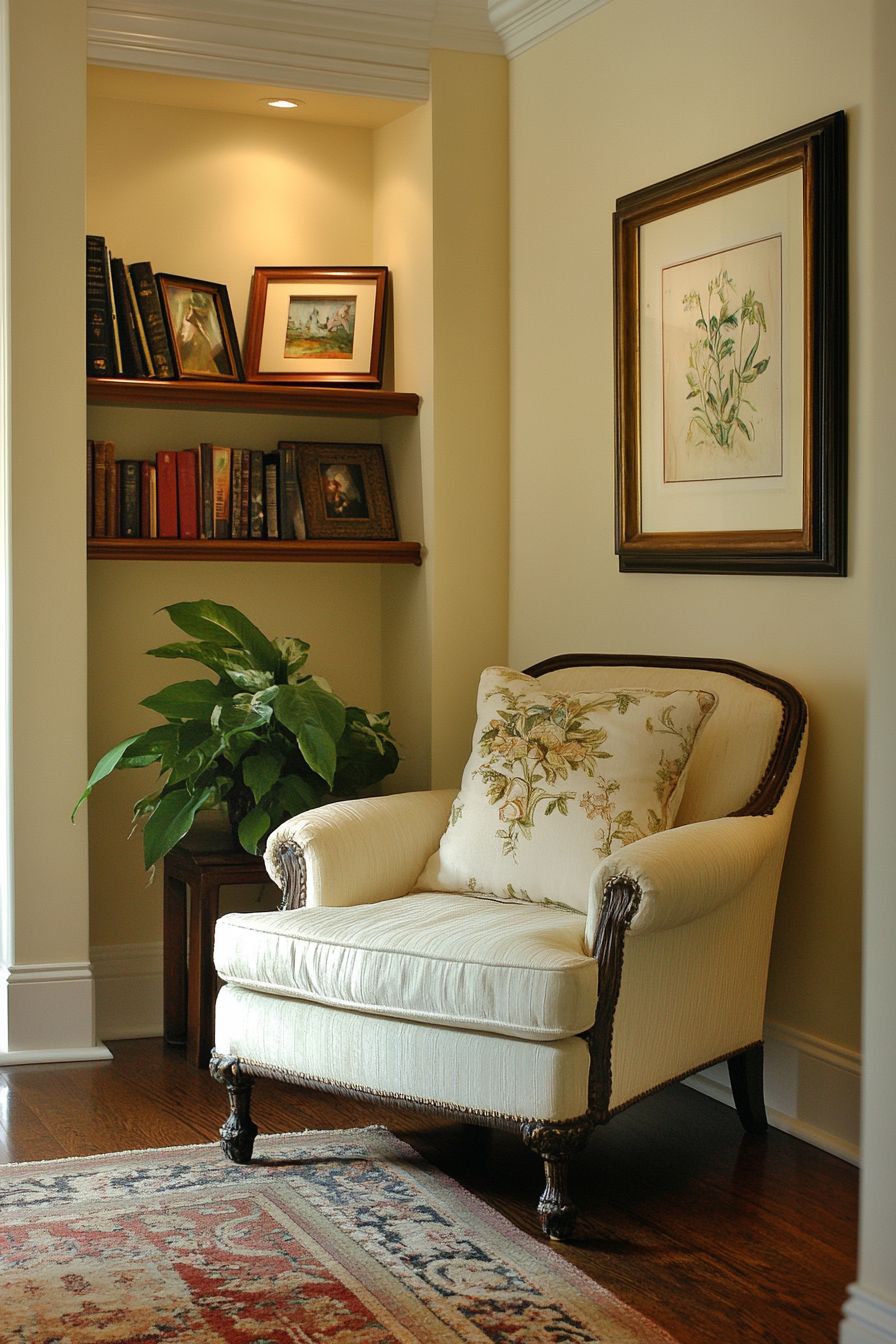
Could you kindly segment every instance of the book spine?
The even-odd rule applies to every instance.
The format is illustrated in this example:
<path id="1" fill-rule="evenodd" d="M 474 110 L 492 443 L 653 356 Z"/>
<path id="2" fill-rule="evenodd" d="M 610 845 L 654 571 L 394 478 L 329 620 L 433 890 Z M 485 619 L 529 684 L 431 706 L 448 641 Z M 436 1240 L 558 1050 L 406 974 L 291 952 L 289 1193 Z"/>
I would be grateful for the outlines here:
<path id="1" fill-rule="evenodd" d="M 87 338 L 87 376 L 104 377 L 114 375 L 111 334 L 111 318 L 106 279 L 104 238 L 96 235 L 86 235 L 86 316 Z"/>
<path id="2" fill-rule="evenodd" d="M 153 488 L 152 473 L 154 469 L 148 459 L 140 462 L 140 536 L 148 539 L 151 535 L 151 492 Z"/>
<path id="3" fill-rule="evenodd" d="M 119 496 L 120 536 L 128 538 L 136 538 L 140 536 L 140 462 L 133 460 L 122 460 L 119 464 Z"/>
<path id="4" fill-rule="evenodd" d="M 177 475 L 175 453 L 168 451 L 158 451 L 156 455 L 158 515 L 158 537 L 163 538 L 177 538 L 179 534 L 178 529 L 178 512 Z"/>
<path id="5" fill-rule="evenodd" d="M 243 449 L 233 449 L 231 453 L 231 490 L 230 513 L 230 537 L 238 540 L 241 536 L 241 504 L 243 484 Z"/>
<path id="6" fill-rule="evenodd" d="M 93 493 L 93 536 L 98 537 L 107 537 L 106 498 L 106 461 L 105 442 L 95 440 L 92 444 L 94 489 Z"/>
<path id="7" fill-rule="evenodd" d="M 142 317 L 138 303 L 132 275 L 129 266 L 124 266 L 123 270 L 129 308 L 132 317 L 138 344 L 143 375 L 150 378 L 155 376 L 155 372 Z"/>
<path id="8" fill-rule="evenodd" d="M 157 481 L 157 469 L 155 465 L 151 465 L 149 475 L 149 538 L 158 538 L 158 504 Z"/>
<path id="9" fill-rule="evenodd" d="M 214 538 L 219 539 L 228 539 L 230 535 L 231 471 L 231 451 L 229 447 L 214 446 L 213 451 L 214 530 Z"/>
<path id="10" fill-rule="evenodd" d="M 113 371 L 116 375 L 120 375 L 122 371 L 122 360 L 116 299 L 112 282 L 111 255 L 110 249 L 105 247 L 105 265 L 106 285 L 109 301 L 111 342 L 112 348 L 112 361 Z"/>
<path id="11" fill-rule="evenodd" d="M 111 451 L 110 458 L 107 462 L 107 520 L 108 534 L 111 538 L 120 536 L 120 464 L 114 460 L 114 446 L 111 442 L 108 446 Z"/>
<path id="12" fill-rule="evenodd" d="M 133 280 L 137 304 L 143 321 L 143 325 L 155 375 L 161 379 L 172 379 L 178 376 L 169 342 L 155 278 L 149 262 L 139 262 L 130 264 L 129 270 Z"/>
<path id="13" fill-rule="evenodd" d="M 118 498 L 114 442 L 109 441 L 102 441 L 101 447 L 104 461 L 104 497 L 105 535 L 109 537 L 116 537 L 118 533 Z"/>
<path id="14" fill-rule="evenodd" d="M 250 496 L 251 483 L 250 478 L 250 470 L 251 458 L 248 450 L 241 450 L 242 466 L 242 476 L 240 498 L 240 538 L 249 538 Z"/>
<path id="15" fill-rule="evenodd" d="M 278 501 L 279 529 L 281 540 L 295 540 L 294 521 L 294 503 L 296 486 L 294 449 L 290 446 L 281 444 L 279 448 L 280 460 Z"/>
<path id="16" fill-rule="evenodd" d="M 133 315 L 130 308 L 123 263 L 122 259 L 113 257 L 110 262 L 112 281 L 112 288 L 116 309 L 121 357 L 121 370 L 124 375 L 133 378 L 142 376 L 142 363 Z"/>
<path id="17" fill-rule="evenodd" d="M 94 442 L 88 438 L 86 451 L 87 489 L 86 507 L 87 519 L 87 537 L 91 538 L 94 534 Z"/>
<path id="18" fill-rule="evenodd" d="M 298 477 L 298 465 L 295 445 L 291 443 L 281 443 L 278 448 L 281 455 L 280 523 L 281 535 L 286 539 L 305 540 L 306 531 Z"/>
<path id="19" fill-rule="evenodd" d="M 266 453 L 264 457 L 265 522 L 265 538 L 270 539 L 279 539 L 279 477 L 280 461 L 277 453 Z"/>
<path id="20" fill-rule="evenodd" d="M 213 444 L 204 442 L 199 445 L 199 486 L 200 508 L 200 534 L 203 539 L 210 539 L 214 537 L 214 492 L 213 469 Z"/>
<path id="21" fill-rule="evenodd" d="M 264 454 L 257 449 L 250 452 L 250 462 L 249 479 L 250 483 L 249 496 L 249 534 L 252 539 L 259 539 L 265 536 L 264 524 Z"/>
<path id="22" fill-rule="evenodd" d="M 193 450 L 188 449 L 176 452 L 178 498 L 179 536 L 185 539 L 197 539 L 199 530 L 197 475 L 197 457 Z"/>

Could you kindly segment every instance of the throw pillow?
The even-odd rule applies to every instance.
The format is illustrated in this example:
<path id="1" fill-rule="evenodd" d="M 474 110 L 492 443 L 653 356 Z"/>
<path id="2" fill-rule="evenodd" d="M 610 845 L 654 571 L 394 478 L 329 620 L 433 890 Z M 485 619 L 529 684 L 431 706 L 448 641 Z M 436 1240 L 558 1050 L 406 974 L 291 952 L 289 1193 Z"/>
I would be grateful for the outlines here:
<path id="1" fill-rule="evenodd" d="M 673 825 L 682 793 L 687 767 L 699 730 L 717 703 L 713 693 L 690 689 L 666 691 L 623 688 L 570 693 L 549 689 L 525 674 L 496 666 L 482 673 L 472 750 L 445 834 L 417 881 L 416 890 L 442 890 L 507 900 L 555 904 L 586 911 L 591 873 L 601 859 L 620 847 Z"/>

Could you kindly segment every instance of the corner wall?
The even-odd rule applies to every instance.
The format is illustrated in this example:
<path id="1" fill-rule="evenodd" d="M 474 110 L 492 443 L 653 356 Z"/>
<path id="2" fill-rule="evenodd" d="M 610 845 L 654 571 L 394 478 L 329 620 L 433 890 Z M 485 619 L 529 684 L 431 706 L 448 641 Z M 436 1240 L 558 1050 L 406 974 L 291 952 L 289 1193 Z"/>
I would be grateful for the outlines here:
<path id="1" fill-rule="evenodd" d="M 86 761 L 86 583 L 83 526 L 84 359 L 83 204 L 85 9 L 69 0 L 13 0 L 9 7 L 11 235 L 11 519 L 13 840 L 9 967 L 3 987 L 7 1039 L 0 1044 L 2 1062 L 15 1063 L 44 1058 L 88 1058 L 108 1055 L 94 1048 L 92 973 L 88 958 L 87 843 L 85 829 L 75 830 L 67 820 Z"/>
<path id="2" fill-rule="evenodd" d="M 789 1127 L 852 1157 L 857 1151 L 863 749 L 868 628 L 869 390 L 865 364 L 871 305 L 866 222 L 870 215 L 869 148 L 870 5 L 864 0 L 845 9 L 833 0 L 759 0 L 749 9 L 749 55 L 720 41 L 719 8 L 705 0 L 689 0 L 687 12 L 662 0 L 630 0 L 606 6 L 514 60 L 511 67 L 511 162 L 512 312 L 511 659 L 517 666 L 561 650 L 717 655 L 739 659 L 793 680 L 810 705 L 809 757 L 781 891 L 769 988 L 770 1100 Z M 842 108 L 849 115 L 851 332 L 849 578 L 620 574 L 614 550 L 614 388 L 611 218 L 616 198 Z M 709 97 L 704 71 L 711 70 L 725 96 Z"/>

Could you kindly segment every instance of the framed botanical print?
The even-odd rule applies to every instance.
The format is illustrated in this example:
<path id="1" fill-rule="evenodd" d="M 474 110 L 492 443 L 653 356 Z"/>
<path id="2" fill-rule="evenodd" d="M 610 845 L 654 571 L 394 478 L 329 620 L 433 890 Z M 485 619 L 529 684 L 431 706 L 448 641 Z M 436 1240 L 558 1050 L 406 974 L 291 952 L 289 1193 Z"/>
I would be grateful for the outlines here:
<path id="1" fill-rule="evenodd" d="M 846 565 L 847 367 L 845 113 L 839 113 L 619 199 L 614 217 L 616 373 L 617 539 L 620 570 L 844 574 Z"/>

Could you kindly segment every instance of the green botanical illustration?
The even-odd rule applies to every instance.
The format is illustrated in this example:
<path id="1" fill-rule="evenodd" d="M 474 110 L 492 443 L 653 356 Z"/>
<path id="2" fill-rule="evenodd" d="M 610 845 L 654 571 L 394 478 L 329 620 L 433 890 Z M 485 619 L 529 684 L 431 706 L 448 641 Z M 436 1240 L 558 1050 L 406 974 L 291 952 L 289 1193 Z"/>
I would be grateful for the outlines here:
<path id="1" fill-rule="evenodd" d="M 555 812 L 568 816 L 568 804 L 576 795 L 557 786 L 578 769 L 593 778 L 598 760 L 609 759 L 610 753 L 602 749 L 607 737 L 606 729 L 586 725 L 586 718 L 598 710 L 624 712 L 639 701 L 637 697 L 625 692 L 611 692 L 586 700 L 563 694 L 545 695 L 543 700 L 533 702 L 531 691 L 515 692 L 508 686 L 499 686 L 489 694 L 502 700 L 504 706 L 481 734 L 478 750 L 485 763 L 476 771 L 484 781 L 489 801 L 497 806 L 504 828 L 497 832 L 504 856 L 515 855 L 520 838 L 531 838 L 538 809 L 543 808 L 545 817 Z"/>
<path id="2" fill-rule="evenodd" d="M 771 356 L 758 358 L 763 335 L 768 334 L 764 306 L 751 288 L 740 299 L 734 281 L 727 270 L 722 270 L 708 284 L 705 307 L 703 298 L 695 289 L 685 295 L 682 301 L 685 311 L 699 313 L 694 322 L 699 334 L 690 344 L 687 400 L 695 402 L 687 434 L 688 442 L 709 443 L 730 450 L 740 445 L 741 438 L 751 443 L 755 438 L 754 423 L 748 412 L 757 410 L 745 392 L 768 368 Z"/>

